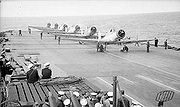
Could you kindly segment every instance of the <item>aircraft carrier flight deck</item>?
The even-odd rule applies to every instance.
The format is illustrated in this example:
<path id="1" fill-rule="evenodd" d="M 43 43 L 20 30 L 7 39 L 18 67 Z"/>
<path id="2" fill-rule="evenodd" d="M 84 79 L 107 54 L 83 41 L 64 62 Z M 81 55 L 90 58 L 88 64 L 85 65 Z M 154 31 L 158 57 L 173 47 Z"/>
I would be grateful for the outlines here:
<path id="1" fill-rule="evenodd" d="M 55 40 L 54 36 L 50 34 L 43 34 L 42 41 L 40 38 L 40 32 L 34 31 L 30 34 L 26 31 L 23 31 L 21 36 L 18 35 L 18 31 L 15 31 L 13 35 L 7 34 L 7 37 L 10 41 L 6 43 L 5 47 L 9 47 L 12 52 L 8 54 L 13 54 L 18 56 L 23 55 L 36 55 L 40 63 L 50 62 L 53 73 L 53 77 L 62 76 L 62 77 L 70 75 L 87 78 L 89 81 L 98 87 L 103 90 L 112 90 L 113 76 L 117 76 L 121 89 L 125 90 L 125 94 L 129 97 L 137 101 L 146 107 L 153 107 L 157 106 L 157 101 L 155 101 L 156 96 L 158 92 L 166 90 L 171 90 L 175 93 L 173 98 L 170 102 L 165 102 L 164 107 L 180 107 L 180 65 L 180 55 L 179 51 L 175 51 L 170 49 L 165 50 L 164 47 L 158 47 L 150 46 L 150 51 L 148 54 L 146 51 L 146 45 L 134 46 L 134 44 L 128 45 L 129 49 L 129 52 L 120 52 L 120 45 L 113 45 L 107 46 L 107 51 L 103 52 L 96 52 L 96 44 L 86 43 L 81 45 L 77 42 L 66 40 L 61 39 L 61 43 L 59 46 L 57 40 Z M 18 57 L 20 61 L 22 57 Z M 149 43 L 154 43 L 154 40 Z"/>

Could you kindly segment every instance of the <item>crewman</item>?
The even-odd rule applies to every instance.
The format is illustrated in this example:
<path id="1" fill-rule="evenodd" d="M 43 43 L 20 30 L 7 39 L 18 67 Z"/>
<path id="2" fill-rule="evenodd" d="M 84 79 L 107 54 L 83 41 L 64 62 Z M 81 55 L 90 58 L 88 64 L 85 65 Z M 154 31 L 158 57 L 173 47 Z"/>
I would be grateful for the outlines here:
<path id="1" fill-rule="evenodd" d="M 167 50 L 168 45 L 167 44 L 167 38 L 164 43 L 165 50 L 166 48 Z"/>
<path id="2" fill-rule="evenodd" d="M 43 32 L 41 32 L 40 35 L 41 36 L 41 40 L 42 40 Z"/>
<path id="3" fill-rule="evenodd" d="M 10 31 L 11 35 L 13 35 L 13 30 Z"/>
<path id="4" fill-rule="evenodd" d="M 5 73 L 9 75 L 11 75 L 13 71 L 14 70 L 16 70 L 11 66 L 10 61 L 6 63 L 5 68 Z"/>
<path id="5" fill-rule="evenodd" d="M 58 91 L 58 99 L 56 103 L 57 105 L 57 107 L 65 107 L 64 103 L 63 102 L 64 98 L 64 94 L 66 94 L 62 91 Z"/>
<path id="6" fill-rule="evenodd" d="M 29 34 L 31 34 L 31 29 L 29 27 L 28 30 Z"/>
<path id="7" fill-rule="evenodd" d="M 58 36 L 58 45 L 60 45 L 60 42 L 61 38 L 62 37 Z"/>
<path id="8" fill-rule="evenodd" d="M 102 43 L 99 48 L 100 50 L 100 52 L 104 52 L 104 48 Z"/>
<path id="9" fill-rule="evenodd" d="M 33 83 L 39 80 L 39 75 L 38 74 L 37 67 L 32 64 L 29 64 L 28 68 L 30 69 L 27 73 L 27 82 L 29 83 Z"/>
<path id="10" fill-rule="evenodd" d="M 44 64 L 45 69 L 44 67 L 42 70 L 42 79 L 47 79 L 51 78 L 52 72 L 50 68 L 49 69 L 50 63 L 48 62 Z"/>
<path id="11" fill-rule="evenodd" d="M 2 56 L 0 56 L 0 77 L 6 78 L 5 77 L 6 74 L 5 73 L 5 68 L 4 61 Z"/>
<path id="12" fill-rule="evenodd" d="M 55 41 L 57 39 L 57 35 L 55 35 Z"/>
<path id="13" fill-rule="evenodd" d="M 23 31 L 19 30 L 19 36 L 22 36 L 22 32 Z"/>
<path id="14" fill-rule="evenodd" d="M 158 40 L 155 36 L 155 47 L 158 47 Z"/>
<path id="15" fill-rule="evenodd" d="M 158 107 L 163 107 L 164 102 L 163 101 L 159 101 L 158 103 Z"/>
<path id="16" fill-rule="evenodd" d="M 89 94 L 91 94 L 91 100 L 94 106 L 98 101 L 96 97 L 97 93 L 93 92 Z"/>
<path id="17" fill-rule="evenodd" d="M 149 54 L 149 49 L 150 45 L 149 41 L 147 41 L 147 51 Z"/>
<path id="18" fill-rule="evenodd" d="M 101 98 L 101 100 L 100 101 L 103 106 L 104 107 L 110 107 L 110 102 L 108 98 L 109 98 L 108 94 L 106 92 Z"/>

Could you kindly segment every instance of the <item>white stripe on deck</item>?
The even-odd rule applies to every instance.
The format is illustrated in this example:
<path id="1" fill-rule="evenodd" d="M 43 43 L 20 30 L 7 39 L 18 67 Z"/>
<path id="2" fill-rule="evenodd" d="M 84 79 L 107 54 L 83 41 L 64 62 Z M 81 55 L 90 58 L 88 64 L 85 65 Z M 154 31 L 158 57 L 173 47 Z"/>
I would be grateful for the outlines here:
<path id="1" fill-rule="evenodd" d="M 136 83 L 122 76 L 117 76 L 125 80 L 126 81 L 131 82 L 129 83 L 134 84 Z"/>
<path id="2" fill-rule="evenodd" d="M 158 86 L 162 86 L 161 87 L 170 89 L 175 91 L 179 93 L 180 93 L 180 90 L 178 90 L 169 86 L 162 83 L 156 81 L 148 77 L 141 75 L 137 75 L 135 76 L 141 79 L 145 80 L 154 84 Z"/>
<path id="3" fill-rule="evenodd" d="M 109 83 L 100 77 L 95 77 L 98 79 L 102 81 L 108 85 L 113 88 L 113 86 Z M 124 94 L 138 104 L 142 105 L 144 107 L 145 107 L 145 106 L 133 98 L 126 94 Z"/>
<path id="4" fill-rule="evenodd" d="M 180 76 L 169 72 L 158 68 L 156 67 L 149 66 L 142 63 L 139 63 L 132 60 L 126 59 L 128 58 L 121 57 L 117 55 L 107 52 L 105 52 L 105 53 L 115 57 L 123 59 L 128 61 L 134 63 L 145 66 L 146 67 L 147 67 L 157 70 L 156 73 L 158 71 L 162 72 L 160 73 L 165 73 L 179 78 L 180 80 Z M 159 73 L 160 72 L 158 72 L 158 73 Z"/>

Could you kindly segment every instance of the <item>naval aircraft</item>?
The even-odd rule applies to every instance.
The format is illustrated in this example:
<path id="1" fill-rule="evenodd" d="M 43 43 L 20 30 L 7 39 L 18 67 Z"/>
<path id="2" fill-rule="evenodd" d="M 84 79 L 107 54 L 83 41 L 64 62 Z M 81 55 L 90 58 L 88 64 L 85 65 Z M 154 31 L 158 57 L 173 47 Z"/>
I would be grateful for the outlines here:
<path id="1" fill-rule="evenodd" d="M 88 29 L 81 29 L 79 28 L 79 30 L 75 29 L 73 30 L 69 30 L 69 32 L 63 33 L 51 33 L 57 36 L 66 37 L 70 38 L 68 37 L 75 38 L 86 38 L 84 39 L 93 38 L 98 38 L 97 32 L 97 28 L 94 26 L 90 27 L 86 28 Z M 78 27 L 74 27 L 77 28 L 78 28 Z"/>
<path id="2" fill-rule="evenodd" d="M 66 24 L 64 24 L 58 28 L 58 24 L 55 24 L 54 28 L 49 27 L 52 25 L 49 23 L 48 22 L 47 27 L 42 27 L 32 26 L 28 26 L 28 28 L 33 28 L 49 34 L 50 33 L 56 36 L 66 37 L 70 37 L 85 38 L 98 38 L 97 33 L 97 28 L 93 26 L 94 27 L 88 27 L 85 29 L 81 29 L 79 25 L 76 25 L 68 27 L 68 25 Z"/>
<path id="3" fill-rule="evenodd" d="M 135 43 L 137 44 L 141 42 L 153 41 L 155 39 L 145 40 L 130 40 L 124 39 L 125 37 L 125 31 L 121 29 L 117 32 L 112 30 L 104 35 L 105 36 L 101 37 L 103 35 L 98 35 L 98 39 L 90 39 L 84 38 L 86 39 L 82 38 L 68 38 L 67 40 L 79 41 L 86 42 L 96 43 L 97 45 L 97 52 L 101 51 L 100 52 L 106 51 L 107 45 L 114 44 L 122 45 L 123 47 L 124 48 L 120 51 L 124 52 L 126 51 L 127 53 L 128 49 L 128 46 L 127 48 L 126 44 L 130 44 Z"/>
<path id="4" fill-rule="evenodd" d="M 39 30 L 46 33 L 53 33 L 57 34 L 55 33 L 60 34 L 80 34 L 80 26 L 78 25 L 73 26 L 69 27 L 68 26 L 67 24 L 64 24 L 59 27 L 58 26 L 57 22 L 54 26 L 54 28 L 51 28 L 51 24 L 49 23 L 48 22 L 47 27 L 43 27 L 33 26 L 28 26 L 28 28 L 31 28 Z"/>
<path id="5" fill-rule="evenodd" d="M 51 28 L 51 24 L 49 23 L 48 22 L 47 27 L 43 27 L 33 26 L 28 26 L 28 28 L 31 28 L 39 30 L 46 33 L 56 32 L 57 33 L 63 33 L 64 31 L 64 29 L 58 29 L 58 25 L 57 22 L 54 26 L 54 28 Z M 63 26 L 66 27 L 66 25 Z"/>

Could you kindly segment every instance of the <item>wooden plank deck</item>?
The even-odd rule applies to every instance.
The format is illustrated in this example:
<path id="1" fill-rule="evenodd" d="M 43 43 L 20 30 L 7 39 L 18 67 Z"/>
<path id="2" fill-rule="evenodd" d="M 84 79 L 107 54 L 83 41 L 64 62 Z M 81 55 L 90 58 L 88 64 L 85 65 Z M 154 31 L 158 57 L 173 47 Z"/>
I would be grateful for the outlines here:
<path id="1" fill-rule="evenodd" d="M 20 101 L 22 101 L 26 102 L 27 100 L 23 87 L 21 83 L 17 85 L 15 86 L 17 86 L 20 99 Z"/>
<path id="2" fill-rule="evenodd" d="M 58 96 L 58 91 L 63 90 L 68 92 L 70 86 L 75 87 L 78 89 L 80 94 L 84 93 L 85 92 L 90 92 L 97 91 L 96 89 L 90 88 L 95 86 L 90 86 L 86 84 L 86 82 L 82 80 L 82 81 L 75 83 L 77 82 L 70 84 L 57 84 L 47 85 L 43 85 L 39 83 L 31 84 L 33 83 L 27 83 L 26 81 L 22 80 L 20 80 L 18 84 L 13 84 L 8 86 L 8 94 L 9 92 L 8 100 L 13 99 L 23 102 L 37 102 L 42 103 L 44 102 L 44 98 L 48 96 L 48 93 L 49 91 L 52 92 L 56 99 Z M 67 96 L 65 97 L 70 98 L 70 95 L 68 94 L 65 95 Z"/>
<path id="3" fill-rule="evenodd" d="M 26 71 L 27 73 L 28 69 L 27 64 L 26 66 L 23 62 L 25 61 L 20 61 L 20 58 L 17 57 L 17 55 L 13 55 L 13 58 L 14 60 L 18 65 L 23 67 L 24 71 Z"/>
<path id="4" fill-rule="evenodd" d="M 18 92 L 17 94 L 18 89 L 17 91 L 16 86 L 12 86 L 8 87 L 8 99 L 11 100 L 15 100 L 13 99 L 20 100 L 19 97 Z"/>
<path id="5" fill-rule="evenodd" d="M 31 88 L 30 90 L 27 82 L 21 82 L 23 85 L 26 97 L 27 97 L 27 101 L 30 102 L 34 102 L 33 96 L 31 90 Z"/>

